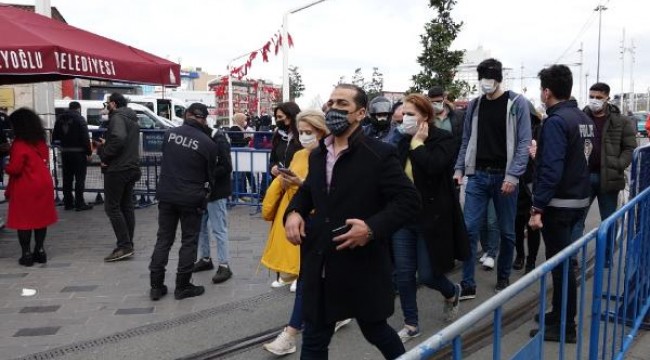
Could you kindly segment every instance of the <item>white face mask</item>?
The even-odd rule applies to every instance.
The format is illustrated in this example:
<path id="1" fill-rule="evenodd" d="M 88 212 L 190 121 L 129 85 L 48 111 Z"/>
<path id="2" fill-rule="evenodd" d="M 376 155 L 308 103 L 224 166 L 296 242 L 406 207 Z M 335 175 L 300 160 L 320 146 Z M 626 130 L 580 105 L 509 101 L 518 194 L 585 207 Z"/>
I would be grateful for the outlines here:
<path id="1" fill-rule="evenodd" d="M 311 145 L 316 141 L 316 135 L 314 134 L 300 134 L 299 136 L 299 140 L 301 144 L 304 148 L 308 148 Z"/>
<path id="2" fill-rule="evenodd" d="M 588 105 L 589 109 L 593 112 L 599 112 L 602 110 L 604 103 L 604 101 L 603 100 L 595 99 L 589 99 L 588 101 Z"/>
<path id="3" fill-rule="evenodd" d="M 402 132 L 410 135 L 414 135 L 417 131 L 417 118 L 414 116 L 405 114 L 403 118 L 403 121 L 401 125 L 402 131 Z"/>
<path id="4" fill-rule="evenodd" d="M 444 109 L 444 103 L 442 102 L 433 102 L 432 104 L 434 112 L 437 114 L 442 113 Z"/>
<path id="5" fill-rule="evenodd" d="M 496 80 L 492 79 L 481 79 L 480 82 L 481 89 L 483 93 L 487 94 L 491 94 L 495 92 L 497 87 L 496 84 Z"/>

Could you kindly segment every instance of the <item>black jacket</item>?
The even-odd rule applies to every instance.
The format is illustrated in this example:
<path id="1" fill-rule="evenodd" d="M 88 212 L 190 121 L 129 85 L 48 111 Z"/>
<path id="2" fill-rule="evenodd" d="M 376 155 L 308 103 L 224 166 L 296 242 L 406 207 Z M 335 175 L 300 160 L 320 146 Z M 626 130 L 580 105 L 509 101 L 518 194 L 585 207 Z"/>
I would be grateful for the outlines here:
<path id="1" fill-rule="evenodd" d="M 417 217 L 417 222 L 423 232 L 433 273 L 438 275 L 446 273 L 453 269 L 455 259 L 463 261 L 469 257 L 470 248 L 462 212 L 457 193 L 454 186 L 452 176 L 459 145 L 452 135 L 447 131 L 431 125 L 429 129 L 429 135 L 423 145 L 411 150 L 410 146 L 412 136 L 407 135 L 397 144 L 402 169 L 410 158 L 413 173 L 414 183 L 422 199 L 422 208 Z"/>
<path id="2" fill-rule="evenodd" d="M 204 126 L 193 120 L 186 120 L 182 126 L 169 129 L 165 132 L 162 148 L 162 158 L 159 182 L 157 189 L 157 196 L 160 201 L 182 206 L 203 208 L 208 198 L 209 185 L 215 183 L 214 178 L 217 155 L 217 144 L 209 137 Z"/>
<path id="3" fill-rule="evenodd" d="M 137 114 L 131 109 L 127 107 L 123 107 L 115 110 L 110 114 L 110 119 L 108 124 L 108 128 L 104 135 L 105 141 L 104 145 L 98 148 L 98 154 L 102 162 L 107 165 L 106 172 L 117 172 L 136 169 L 140 172 L 140 160 L 139 156 L 140 136 Z"/>
<path id="4" fill-rule="evenodd" d="M 57 117 L 52 134 L 52 144 L 61 146 L 61 152 L 72 152 L 83 153 L 88 156 L 92 154 L 92 149 L 91 149 L 88 129 L 86 121 L 78 111 L 68 110 Z"/>
<path id="5" fill-rule="evenodd" d="M 293 137 L 290 141 L 283 140 L 281 135 L 276 131 L 273 136 L 272 142 L 273 144 L 271 151 L 269 162 L 269 166 L 270 168 L 281 163 L 287 168 L 291 162 L 296 151 L 302 149 L 302 146 L 297 138 Z"/>
<path id="6" fill-rule="evenodd" d="M 456 110 L 447 104 L 445 104 L 449 112 L 449 117 L 451 121 L 452 129 L 452 135 L 457 143 L 458 149 L 459 152 L 462 143 L 463 131 L 465 112 L 461 110 Z"/>
<path id="7" fill-rule="evenodd" d="M 594 123 L 588 116 L 577 107 L 577 101 L 568 100 L 559 103 L 547 109 L 548 118 L 544 120 L 541 131 L 537 154 L 537 165 L 534 185 L 533 202 L 533 207 L 542 210 L 547 206 L 559 208 L 571 208 L 575 209 L 584 208 L 589 205 L 590 189 L 590 181 L 588 165 L 588 159 L 593 149 L 594 129 Z"/>
<path id="8" fill-rule="evenodd" d="M 395 147 L 366 137 L 359 127 L 350 137 L 348 149 L 341 153 L 333 168 L 329 191 L 326 179 L 326 164 L 327 152 L 323 139 L 318 147 L 311 152 L 309 160 L 309 173 L 286 210 L 285 215 L 295 210 L 305 219 L 315 210 L 310 219 L 310 226 L 301 248 L 301 266 L 300 275 L 303 282 L 303 314 L 307 321 L 329 323 L 348 318 L 355 318 L 373 322 L 386 319 L 394 312 L 394 292 L 392 282 L 392 264 L 390 254 L 390 241 L 392 234 L 419 213 L 420 203 L 419 197 L 412 183 L 406 176 L 399 162 Z M 345 224 L 346 219 L 362 219 L 374 233 L 374 238 L 362 247 L 337 251 L 336 245 L 332 240 L 332 230 Z"/>
<path id="9" fill-rule="evenodd" d="M 231 178 L 232 168 L 230 145 L 224 133 L 217 130 L 211 138 L 215 142 L 216 146 L 217 157 L 215 162 L 210 194 L 209 201 L 212 201 L 229 197 L 232 192 Z"/>

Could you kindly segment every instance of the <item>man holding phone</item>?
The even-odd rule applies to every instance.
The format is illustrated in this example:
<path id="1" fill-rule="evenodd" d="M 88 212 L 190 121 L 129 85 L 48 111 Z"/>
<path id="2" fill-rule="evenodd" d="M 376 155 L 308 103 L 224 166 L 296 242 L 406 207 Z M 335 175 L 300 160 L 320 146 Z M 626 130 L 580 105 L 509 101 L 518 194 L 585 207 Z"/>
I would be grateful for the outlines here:
<path id="1" fill-rule="evenodd" d="M 340 84 L 334 90 L 328 102 L 330 109 L 326 115 L 326 124 L 332 135 L 322 140 L 318 148 L 312 151 L 309 161 L 309 173 L 287 209 L 285 216 L 285 228 L 288 241 L 301 246 L 301 278 L 303 282 L 303 305 L 304 325 L 301 358 L 328 358 L 328 346 L 337 321 L 356 317 L 364 337 L 381 351 L 385 358 L 393 360 L 405 352 L 398 334 L 385 321 L 394 312 L 394 297 L 389 242 L 393 232 L 417 215 L 420 205 L 419 195 L 401 167 L 395 150 L 392 146 L 365 136 L 359 124 L 365 118 L 368 99 L 364 90 L 354 85 Z M 305 233 L 305 220 L 308 216 L 310 220 L 309 232 Z"/>

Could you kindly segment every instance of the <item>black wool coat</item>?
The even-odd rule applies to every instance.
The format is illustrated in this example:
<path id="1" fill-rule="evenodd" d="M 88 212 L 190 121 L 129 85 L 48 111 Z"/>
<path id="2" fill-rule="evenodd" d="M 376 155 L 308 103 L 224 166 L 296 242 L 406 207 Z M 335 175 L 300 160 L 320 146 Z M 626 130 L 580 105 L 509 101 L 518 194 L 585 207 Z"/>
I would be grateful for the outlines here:
<path id="1" fill-rule="evenodd" d="M 284 216 L 295 210 L 305 219 L 309 218 L 309 227 L 301 248 L 301 266 L 300 275 L 303 282 L 303 314 L 306 320 L 315 323 L 329 323 L 348 318 L 354 318 L 370 321 L 384 320 L 394 313 L 394 291 L 392 283 L 392 264 L 390 254 L 390 240 L 393 233 L 418 214 L 420 207 L 420 199 L 412 183 L 406 176 L 400 164 L 394 146 L 366 137 L 359 128 L 349 137 L 349 147 L 341 153 L 333 168 L 329 191 L 326 179 L 327 150 L 323 141 L 310 154 L 308 176 L 290 203 Z M 370 228 L 375 235 L 365 246 L 352 249 L 336 250 L 337 243 L 332 241 L 332 230 L 345 224 L 346 219 L 362 219 Z"/>
<path id="2" fill-rule="evenodd" d="M 407 159 L 410 159 L 413 173 L 414 183 L 422 199 L 422 210 L 418 213 L 417 221 L 424 235 L 432 269 L 435 274 L 445 274 L 454 268 L 454 260 L 466 261 L 469 257 L 470 251 L 468 238 L 457 192 L 453 183 L 452 174 L 458 148 L 458 144 L 453 135 L 447 131 L 430 125 L 428 138 L 424 141 L 424 145 L 411 150 L 410 145 L 412 137 L 407 135 L 398 142 L 398 150 L 402 167 L 406 164 Z"/>

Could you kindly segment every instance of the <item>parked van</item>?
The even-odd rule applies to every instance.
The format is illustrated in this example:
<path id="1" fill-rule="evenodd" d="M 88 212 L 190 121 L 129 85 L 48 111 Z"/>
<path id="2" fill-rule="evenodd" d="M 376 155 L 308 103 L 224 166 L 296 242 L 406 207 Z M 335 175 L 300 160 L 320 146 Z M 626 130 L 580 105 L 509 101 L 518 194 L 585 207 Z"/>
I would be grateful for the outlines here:
<path id="1" fill-rule="evenodd" d="M 71 101 L 76 101 L 80 103 L 81 107 L 81 113 L 87 121 L 89 130 L 98 129 L 100 124 L 102 121 L 102 110 L 104 110 L 104 102 L 95 100 L 55 100 L 55 113 L 57 117 L 62 113 L 67 110 Z M 166 129 L 175 126 L 168 120 L 158 116 L 145 106 L 135 103 L 129 103 L 127 106 L 135 111 L 138 117 L 138 122 L 141 129 Z"/>
<path id="2" fill-rule="evenodd" d="M 124 94 L 124 95 L 130 103 L 136 103 L 145 106 L 157 115 L 167 119 L 176 126 L 182 125 L 186 108 L 185 104 L 182 100 L 174 98 L 156 98 L 155 96 L 143 95 L 138 95 Z M 107 101 L 110 94 L 106 94 L 103 101 Z"/>

